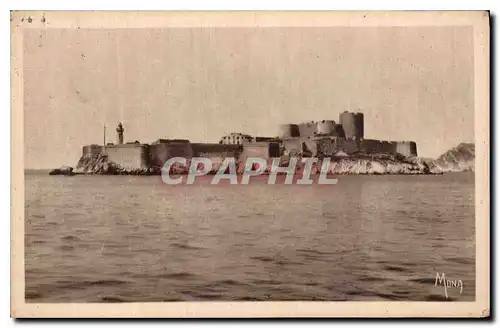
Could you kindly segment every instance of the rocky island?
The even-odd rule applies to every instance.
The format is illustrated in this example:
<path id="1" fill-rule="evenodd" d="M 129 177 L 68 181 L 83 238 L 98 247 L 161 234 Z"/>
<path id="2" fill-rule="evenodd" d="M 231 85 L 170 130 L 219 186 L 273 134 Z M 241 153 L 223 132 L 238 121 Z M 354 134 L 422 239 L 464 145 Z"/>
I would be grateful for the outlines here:
<path id="1" fill-rule="evenodd" d="M 449 150 L 434 160 L 431 160 L 427 162 L 432 172 L 454 172 L 475 171 L 475 147 L 474 143 L 460 143 L 459 145 Z"/>
<path id="2" fill-rule="evenodd" d="M 286 166 L 290 158 L 295 157 L 299 159 L 310 157 L 318 158 L 320 162 L 324 158 L 330 158 L 328 173 L 341 175 L 348 174 L 440 174 L 446 172 L 469 171 L 474 169 L 474 144 L 461 144 L 445 153 L 436 159 L 426 159 L 417 157 L 417 144 L 412 141 L 387 141 L 364 138 L 364 117 L 362 113 L 342 112 L 339 118 L 339 124 L 332 120 L 294 124 L 284 124 L 280 126 L 281 134 L 277 137 L 254 137 L 240 133 L 232 133 L 222 137 L 218 143 L 195 143 L 182 139 L 160 139 L 150 144 L 144 144 L 137 141 L 124 143 L 124 126 L 120 123 L 117 128 L 117 144 L 90 145 L 84 146 L 75 171 L 64 168 L 54 170 L 50 173 L 67 175 L 82 174 L 125 175 L 160 175 L 164 164 L 169 158 L 180 157 L 188 159 L 187 165 L 173 165 L 171 171 L 179 175 L 188 173 L 190 159 L 196 157 L 208 158 L 214 163 L 210 173 L 216 173 L 224 159 L 228 157 L 235 158 L 238 172 L 242 173 L 247 157 L 258 157 L 267 160 L 269 172 L 273 159 L 280 158 L 280 166 Z"/>
<path id="3" fill-rule="evenodd" d="M 375 175 L 386 174 L 407 174 L 411 175 L 432 174 L 440 174 L 450 172 L 455 172 L 474 171 L 474 144 L 460 144 L 460 145 L 448 151 L 436 159 L 412 158 L 405 158 L 398 156 L 377 155 L 373 156 L 337 156 L 331 157 L 329 172 L 333 174 L 341 175 L 352 174 L 371 174 Z M 128 175 L 157 175 L 161 174 L 161 167 L 138 169 L 127 169 L 120 166 L 119 164 L 109 161 L 107 155 L 97 155 L 93 156 L 82 156 L 76 167 L 76 174 Z M 178 165 L 173 167 L 172 173 L 179 174 L 187 174 L 189 165 L 184 166 Z M 237 162 L 238 172 L 242 172 L 243 167 L 243 163 Z M 211 173 L 216 173 L 219 167 L 216 163 L 212 168 Z M 287 156 L 281 158 L 284 167 L 287 163 Z M 456 154 L 457 149 L 461 149 L 460 153 Z"/>

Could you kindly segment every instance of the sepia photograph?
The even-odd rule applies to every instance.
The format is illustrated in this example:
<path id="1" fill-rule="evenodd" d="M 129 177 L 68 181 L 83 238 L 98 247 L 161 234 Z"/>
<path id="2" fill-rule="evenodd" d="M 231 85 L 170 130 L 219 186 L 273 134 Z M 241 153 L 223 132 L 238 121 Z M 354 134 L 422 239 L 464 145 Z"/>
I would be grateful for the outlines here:
<path id="1" fill-rule="evenodd" d="M 489 12 L 436 12 L 15 12 L 11 12 L 12 56 L 12 317 L 486 317 L 490 312 L 489 83 Z"/>

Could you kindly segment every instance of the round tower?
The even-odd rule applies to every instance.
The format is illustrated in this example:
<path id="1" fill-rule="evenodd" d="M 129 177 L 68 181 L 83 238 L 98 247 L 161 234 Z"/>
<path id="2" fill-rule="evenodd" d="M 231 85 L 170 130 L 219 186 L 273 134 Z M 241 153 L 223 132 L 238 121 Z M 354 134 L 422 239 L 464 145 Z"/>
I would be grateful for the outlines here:
<path id="1" fill-rule="evenodd" d="M 341 124 L 335 124 L 335 132 L 334 130 L 333 136 L 339 137 L 340 138 L 345 138 L 345 134 L 343 128 Z"/>
<path id="2" fill-rule="evenodd" d="M 281 124 L 280 127 L 280 134 L 283 139 L 286 139 L 298 137 L 300 136 L 299 129 L 298 125 L 294 124 Z"/>
<path id="3" fill-rule="evenodd" d="M 324 121 L 317 122 L 317 134 L 320 135 L 333 135 L 335 131 L 335 127 L 336 125 L 335 121 L 331 120 L 322 120 Z"/>
<path id="4" fill-rule="evenodd" d="M 346 111 L 340 114 L 340 123 L 344 131 L 346 139 L 354 139 L 359 140 L 364 138 L 364 115 L 361 113 L 353 113 Z"/>
<path id="5" fill-rule="evenodd" d="M 341 113 L 339 119 L 345 134 L 345 138 L 348 139 L 354 139 L 356 136 L 355 114 L 347 111 L 343 111 L 345 112 Z"/>
<path id="6" fill-rule="evenodd" d="M 364 139 L 364 114 L 359 112 L 355 114 L 355 119 L 356 135 L 355 135 L 357 140 L 361 140 Z"/>
<path id="7" fill-rule="evenodd" d="M 117 134 L 117 144 L 123 144 L 124 140 L 124 135 L 123 137 L 124 129 L 122 124 L 121 121 L 118 125 L 117 130 L 116 128 Z"/>

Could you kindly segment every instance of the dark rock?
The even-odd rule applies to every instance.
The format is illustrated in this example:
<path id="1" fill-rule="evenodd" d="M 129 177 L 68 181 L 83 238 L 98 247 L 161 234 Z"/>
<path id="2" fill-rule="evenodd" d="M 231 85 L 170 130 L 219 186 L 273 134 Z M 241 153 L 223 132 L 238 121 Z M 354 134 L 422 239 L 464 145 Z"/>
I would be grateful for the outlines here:
<path id="1" fill-rule="evenodd" d="M 49 174 L 50 175 L 62 175 L 71 176 L 75 174 L 73 171 L 73 168 L 68 166 L 62 166 L 61 168 L 57 168 L 50 171 Z"/>

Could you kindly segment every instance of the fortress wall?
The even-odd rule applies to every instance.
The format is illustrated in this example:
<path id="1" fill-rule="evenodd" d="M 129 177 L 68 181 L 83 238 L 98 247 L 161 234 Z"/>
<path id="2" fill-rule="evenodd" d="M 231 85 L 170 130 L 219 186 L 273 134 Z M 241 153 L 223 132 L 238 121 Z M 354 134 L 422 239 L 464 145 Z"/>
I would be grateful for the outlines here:
<path id="1" fill-rule="evenodd" d="M 149 159 L 150 165 L 156 168 L 161 168 L 165 163 L 168 159 L 175 157 L 183 157 L 189 159 L 193 156 L 193 151 L 189 142 L 177 142 L 173 141 L 175 142 L 170 142 L 153 144 L 149 146 Z"/>
<path id="2" fill-rule="evenodd" d="M 168 149 L 166 144 L 151 144 L 149 147 L 149 155 L 150 163 L 153 168 L 161 168 L 169 157 L 168 156 Z"/>
<path id="3" fill-rule="evenodd" d="M 399 153 L 400 154 L 408 157 L 411 156 L 417 156 L 417 147 L 415 142 L 411 141 L 396 142 L 392 141 L 387 141 L 368 139 L 366 139 L 360 142 L 362 151 L 368 154 L 375 154 L 379 153 L 386 154 L 390 154 L 394 155 Z"/>
<path id="4" fill-rule="evenodd" d="M 256 138 L 255 136 L 251 142 L 270 142 L 274 141 L 276 142 L 277 137 L 259 137 L 257 136 Z"/>
<path id="5" fill-rule="evenodd" d="M 355 119 L 356 135 L 356 139 L 364 139 L 364 114 L 362 113 L 356 113 L 355 115 Z"/>
<path id="6" fill-rule="evenodd" d="M 331 120 L 324 120 L 320 122 L 317 122 L 317 134 L 324 135 L 332 135 L 335 133 L 336 123 L 335 121 Z"/>
<path id="7" fill-rule="evenodd" d="M 149 167 L 148 148 L 147 146 L 140 144 L 126 144 L 122 145 L 106 146 L 106 152 L 108 156 L 108 160 L 117 164 L 124 168 L 129 170 L 134 169 L 145 169 Z"/>
<path id="8" fill-rule="evenodd" d="M 396 143 L 394 142 L 385 141 L 369 139 L 364 139 L 366 140 L 361 141 L 361 145 L 362 151 L 368 154 L 375 154 L 380 153 L 391 154 L 395 154 L 396 150 Z"/>
<path id="9" fill-rule="evenodd" d="M 285 154 L 295 153 L 296 154 L 301 153 L 302 149 L 301 142 L 302 141 L 298 138 L 294 139 L 291 139 L 285 140 L 284 139 L 282 143 L 285 150 Z"/>
<path id="10" fill-rule="evenodd" d="M 278 142 L 269 142 L 269 156 L 272 157 L 279 157 L 281 156 L 281 152 L 280 145 Z"/>
<path id="11" fill-rule="evenodd" d="M 349 155 L 357 153 L 376 154 L 390 154 L 394 155 L 397 153 L 407 156 L 417 156 L 417 147 L 415 142 L 409 141 L 399 142 L 368 139 L 361 140 L 340 138 L 333 136 L 327 136 L 323 137 L 317 137 L 312 139 L 308 138 L 299 138 L 283 140 L 283 144 L 286 154 L 292 152 L 296 154 L 300 154 L 307 150 L 314 156 L 322 155 L 327 156 L 335 155 L 337 152 L 342 151 Z"/>
<path id="12" fill-rule="evenodd" d="M 246 162 L 247 158 L 251 157 L 262 158 L 266 160 L 269 168 L 271 164 L 274 157 L 275 158 L 280 158 L 280 144 L 277 142 L 262 142 L 258 143 L 249 143 L 244 145 L 243 152 L 238 160 L 242 163 Z"/>
<path id="13" fill-rule="evenodd" d="M 384 147 L 383 150 L 386 150 L 387 153 L 395 154 L 396 153 L 396 149 L 397 143 L 393 141 L 388 142 L 389 145 L 387 147 L 387 151 Z"/>
<path id="14" fill-rule="evenodd" d="M 337 139 L 335 152 L 342 151 L 349 155 L 353 154 L 361 150 L 358 143 L 356 140 L 348 139 Z"/>
<path id="15" fill-rule="evenodd" d="M 295 154 L 301 154 L 304 156 L 317 156 L 321 154 L 327 156 L 334 154 L 338 151 L 338 148 L 343 149 L 345 143 L 346 147 L 352 147 L 351 144 L 357 144 L 353 141 L 340 140 L 340 146 L 337 142 L 338 138 L 329 136 L 331 137 L 304 138 L 300 138 L 285 140 L 282 143 L 285 150 L 285 154 L 289 155 L 290 153 Z M 357 150 L 352 150 L 350 151 L 354 152 Z"/>
<path id="16" fill-rule="evenodd" d="M 411 141 L 405 141 L 401 142 L 397 142 L 396 145 L 396 153 L 400 154 L 407 157 L 417 156 L 417 147 L 415 142 Z"/>
<path id="17" fill-rule="evenodd" d="M 104 147 L 100 145 L 93 144 L 91 145 L 85 145 L 82 149 L 82 155 L 85 156 L 93 155 L 97 155 L 103 152 L 104 148 Z"/>
<path id="18" fill-rule="evenodd" d="M 233 157 L 237 158 L 241 154 L 242 150 L 242 145 L 229 144 L 207 143 L 190 143 L 193 151 L 193 157 Z"/>
<path id="19" fill-rule="evenodd" d="M 294 124 L 282 124 L 278 127 L 280 127 L 280 133 L 281 137 L 285 139 L 289 138 L 293 138 L 301 136 L 300 135 L 300 133 L 298 125 Z"/>
<path id="20" fill-rule="evenodd" d="M 313 136 L 317 131 L 317 124 L 314 122 L 309 122 L 305 123 L 302 123 L 298 125 L 300 136 L 301 137 L 306 137 Z"/>
<path id="21" fill-rule="evenodd" d="M 245 145 L 241 158 L 243 162 L 244 161 L 249 157 L 266 158 L 268 158 L 268 149 L 267 147 L 252 145 Z"/>
<path id="22" fill-rule="evenodd" d="M 341 124 L 335 124 L 334 133 L 333 131 L 333 136 L 339 137 L 341 138 L 345 138 L 345 133 Z"/>
<path id="23" fill-rule="evenodd" d="M 317 139 L 318 150 L 320 154 L 327 156 L 335 155 L 339 150 L 351 155 L 357 152 L 369 154 L 390 154 L 394 155 L 398 153 L 407 156 L 417 156 L 417 148 L 416 143 L 411 141 L 400 142 L 377 140 L 371 139 L 357 140 L 359 141 L 334 137 L 330 138 L 326 137 Z"/>
<path id="24" fill-rule="evenodd" d="M 209 158 L 214 166 L 220 165 L 224 160 L 226 158 L 233 158 L 238 159 L 244 148 L 240 145 L 232 144 L 225 144 L 203 143 L 190 143 L 193 150 L 193 157 L 198 157 Z"/>
<path id="25" fill-rule="evenodd" d="M 151 145 L 160 144 L 164 144 L 162 143 L 169 144 L 184 144 L 189 143 L 189 140 L 185 139 L 163 139 L 161 138 L 151 143 Z"/>
<path id="26" fill-rule="evenodd" d="M 418 150 L 416 142 L 412 141 L 410 143 L 410 152 L 411 156 L 417 157 L 418 155 Z"/>
<path id="27" fill-rule="evenodd" d="M 339 119 L 345 133 L 345 137 L 348 139 L 354 139 L 354 138 L 359 140 L 364 138 L 364 115 L 361 113 L 354 113 L 346 111 L 341 113 Z"/>
<path id="28" fill-rule="evenodd" d="M 345 133 L 345 137 L 348 139 L 353 139 L 356 135 L 355 115 L 356 114 L 345 111 L 345 112 L 341 113 L 339 117 L 340 124 L 341 124 Z"/>
<path id="29" fill-rule="evenodd" d="M 396 148 L 396 143 L 392 141 L 383 141 L 382 144 L 381 148 L 383 153 L 395 154 Z"/>
<path id="30" fill-rule="evenodd" d="M 317 146 L 317 152 L 318 156 L 320 154 L 326 156 L 331 156 L 335 154 L 336 152 L 337 147 L 336 138 L 321 138 L 316 140 Z"/>
<path id="31" fill-rule="evenodd" d="M 313 139 L 304 139 L 306 140 L 302 140 L 302 148 L 303 156 L 309 156 L 314 157 L 312 156 L 317 156 L 318 148 L 318 141 Z"/>

